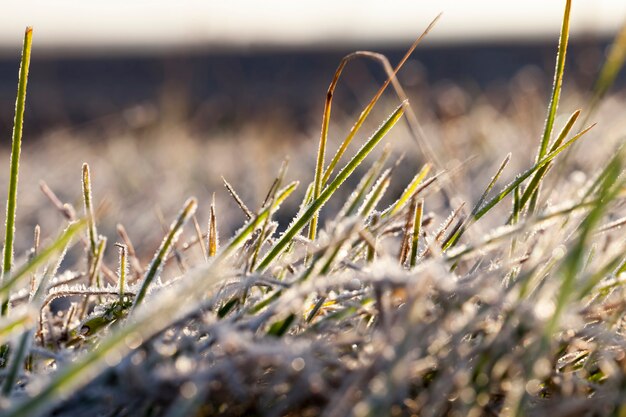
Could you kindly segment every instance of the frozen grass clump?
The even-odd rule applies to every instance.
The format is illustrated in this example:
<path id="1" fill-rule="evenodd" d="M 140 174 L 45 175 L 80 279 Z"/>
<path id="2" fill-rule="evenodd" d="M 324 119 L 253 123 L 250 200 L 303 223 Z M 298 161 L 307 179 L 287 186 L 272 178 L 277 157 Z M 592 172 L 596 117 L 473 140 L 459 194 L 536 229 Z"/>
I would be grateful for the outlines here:
<path id="1" fill-rule="evenodd" d="M 32 30 L 26 32 L 20 76 L 11 162 L 1 296 L 4 301 L 0 321 L 0 406 L 5 416 L 228 416 L 529 415 L 622 415 L 626 383 L 626 340 L 624 336 L 626 244 L 620 229 L 626 222 L 623 143 L 603 135 L 604 127 L 579 123 L 579 119 L 593 119 L 624 60 L 624 35 L 618 35 L 587 107 L 560 121 L 558 110 L 565 66 L 571 2 L 567 0 L 559 44 L 554 84 L 543 129 L 531 153 L 512 143 L 502 162 L 485 166 L 489 173 L 475 178 L 463 174 L 469 162 L 443 153 L 429 141 L 395 76 L 423 36 L 419 38 L 395 68 L 381 55 L 364 51 L 342 60 L 328 92 L 314 173 L 307 187 L 288 179 L 289 161 L 283 163 L 258 207 L 248 207 L 231 183 L 224 181 L 246 222 L 232 234 L 219 233 L 223 220 L 215 200 L 188 198 L 168 228 L 158 248 L 131 239 L 124 226 L 117 225 L 118 238 L 103 236 L 99 221 L 107 215 L 91 187 L 99 180 L 86 163 L 82 168 L 82 211 L 63 201 L 46 185 L 41 187 L 66 221 L 56 239 L 43 239 L 37 226 L 31 251 L 13 261 L 21 135 Z M 389 77 L 362 112 L 329 163 L 326 159 L 333 92 L 345 65 L 361 56 L 382 63 Z M 395 108 L 348 159 L 351 143 L 374 116 L 370 113 L 390 84 L 398 97 Z M 418 166 L 394 154 L 390 136 L 405 119 L 424 159 Z M 585 139 L 599 131 L 591 158 L 581 156 Z M 279 221 L 287 203 L 299 208 L 289 225 Z M 406 184 L 392 186 L 401 169 L 412 171 Z M 157 251 L 147 263 L 139 253 Z M 521 165 L 518 175 L 509 171 Z M 203 212 L 208 222 L 197 220 Z"/>

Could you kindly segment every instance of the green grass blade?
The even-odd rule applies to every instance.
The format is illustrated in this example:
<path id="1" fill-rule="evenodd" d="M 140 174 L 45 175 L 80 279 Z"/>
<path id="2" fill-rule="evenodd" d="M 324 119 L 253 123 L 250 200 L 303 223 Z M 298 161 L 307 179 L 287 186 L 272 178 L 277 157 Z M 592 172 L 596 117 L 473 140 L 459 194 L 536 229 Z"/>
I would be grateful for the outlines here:
<path id="1" fill-rule="evenodd" d="M 168 233 L 163 240 L 148 269 L 145 274 L 139 290 L 136 295 L 132 309 L 135 310 L 143 301 L 147 293 L 148 289 L 161 270 L 164 262 L 168 255 L 170 250 L 178 239 L 182 231 L 183 226 L 191 217 L 195 213 L 197 206 L 197 202 L 195 198 L 189 198 L 186 202 L 176 219 L 172 224 Z"/>
<path id="2" fill-rule="evenodd" d="M 487 202 L 474 216 L 474 220 L 478 220 L 524 181 L 544 166 L 551 162 L 553 159 L 570 146 L 591 129 L 595 124 L 580 132 L 561 146 L 549 153 L 532 167 L 520 175 L 510 184 L 506 187 L 497 195 Z"/>
<path id="3" fill-rule="evenodd" d="M 409 184 L 405 189 L 398 200 L 389 208 L 385 210 L 384 214 L 394 215 L 404 208 L 409 201 L 414 195 L 418 187 L 429 173 L 431 168 L 431 164 L 427 163 L 422 168 L 415 176 Z"/>
<path id="4" fill-rule="evenodd" d="M 273 203 L 264 209 L 244 226 L 231 240 L 227 246 L 222 251 L 219 256 L 222 259 L 229 255 L 243 244 L 248 237 L 263 223 L 270 213 L 278 209 L 280 205 L 297 187 L 299 183 L 294 181 L 279 191 Z"/>
<path id="5" fill-rule="evenodd" d="M 27 27 L 25 31 L 19 75 L 17 96 L 15 108 L 15 115 L 13 129 L 12 144 L 10 162 L 10 174 L 6 212 L 5 244 L 3 254 L 3 281 L 7 278 L 12 268 L 13 258 L 17 196 L 20 157 L 27 84 L 29 71 L 32 40 L 32 27 Z M 0 311 L 0 315 L 6 315 L 8 311 L 8 299 L 3 299 Z"/>
<path id="6" fill-rule="evenodd" d="M 511 159 L 511 152 L 505 158 L 483 192 L 483 193 L 473 208 L 471 213 L 466 223 L 461 225 L 457 231 L 449 237 L 442 247 L 444 251 L 456 244 L 467 228 L 469 228 L 474 220 L 475 216 L 484 202 L 487 196 L 493 188 Z"/>
<path id="7" fill-rule="evenodd" d="M 259 264 L 257 271 L 263 271 L 267 269 L 271 263 L 286 247 L 291 241 L 310 221 L 341 185 L 354 171 L 374 148 L 391 129 L 403 114 L 403 102 L 391 115 L 388 119 L 374 134 L 348 163 L 337 175 L 333 181 L 323 190 L 318 198 L 314 200 L 301 215 L 297 217 L 290 227 L 285 232 L 280 239 Z"/>
<path id="8" fill-rule="evenodd" d="M 353 139 L 390 83 L 394 83 L 394 87 L 399 88 L 398 93 L 402 100 L 406 99 L 396 79 L 396 75 L 422 40 L 434 26 L 439 19 L 440 15 L 431 22 L 427 28 L 416 40 L 407 51 L 396 67 L 392 69 L 386 57 L 381 54 L 365 51 L 358 51 L 350 54 L 342 59 L 336 71 L 327 93 L 323 117 L 314 182 L 313 199 L 317 199 L 323 187 L 328 181 L 334 169 L 345 152 Z M 329 165 L 328 169 L 324 172 L 324 164 L 333 95 L 339 79 L 347 63 L 356 57 L 367 57 L 379 61 L 388 72 L 388 77 L 364 109 L 335 154 Z M 315 240 L 318 218 L 319 213 L 316 213 L 309 224 L 309 240 Z"/>
<path id="9" fill-rule="evenodd" d="M 536 204 L 538 197 L 539 189 L 541 182 L 547 173 L 551 165 L 552 164 L 548 164 L 537 171 L 524 191 L 521 197 L 517 211 L 514 215 L 518 216 L 525 207 L 530 200 L 529 213 L 531 215 L 535 212 Z M 549 152 L 552 152 L 558 148 L 563 142 L 575 124 L 579 116 L 581 111 L 577 109 L 570 117 L 557 138 L 551 147 Z"/>
<path id="10" fill-rule="evenodd" d="M 359 206 L 367 195 L 369 189 L 374 183 L 376 178 L 379 177 L 390 153 L 390 147 L 386 146 L 385 147 L 380 157 L 371 167 L 359 182 L 357 186 L 345 203 L 338 215 L 338 219 L 339 219 L 356 214 Z"/>
<path id="11" fill-rule="evenodd" d="M 562 87 L 569 33 L 571 4 L 571 0 L 566 0 L 566 4 L 562 24 L 557 54 L 553 88 L 542 138 L 537 158 L 538 162 L 546 155 L 552 132 L 561 93 Z"/>
<path id="12" fill-rule="evenodd" d="M 11 289 L 21 282 L 26 279 L 40 267 L 46 263 L 50 258 L 62 252 L 76 234 L 81 231 L 86 227 L 87 223 L 86 219 L 82 219 L 69 225 L 59 237 L 50 245 L 41 251 L 23 266 L 19 268 L 5 279 L 0 286 L 0 297 L 8 298 Z"/>
<path id="13" fill-rule="evenodd" d="M 382 174 L 375 184 L 372 190 L 366 197 L 361 207 L 359 208 L 358 213 L 362 218 L 367 218 L 375 208 L 382 198 L 384 194 L 389 186 L 391 179 L 391 169 L 388 169 Z"/>

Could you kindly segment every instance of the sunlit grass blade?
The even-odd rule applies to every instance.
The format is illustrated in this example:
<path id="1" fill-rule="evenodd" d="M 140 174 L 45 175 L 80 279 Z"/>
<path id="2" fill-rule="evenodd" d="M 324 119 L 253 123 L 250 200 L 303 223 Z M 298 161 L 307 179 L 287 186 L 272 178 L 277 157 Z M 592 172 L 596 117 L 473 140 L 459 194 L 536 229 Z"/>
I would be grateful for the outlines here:
<path id="1" fill-rule="evenodd" d="M 89 165 L 85 162 L 82 167 L 82 177 L 83 199 L 86 219 L 87 217 L 89 224 L 88 230 L 89 240 L 89 251 L 92 258 L 95 258 L 97 249 L 98 236 L 95 221 L 95 219 L 92 201 L 91 179 Z"/>
<path id="2" fill-rule="evenodd" d="M 231 184 L 223 177 L 222 178 L 225 187 L 229 193 L 233 198 L 237 204 L 241 209 L 244 213 L 247 218 L 250 219 L 255 215 L 252 212 L 245 204 L 236 192 Z"/>
<path id="3" fill-rule="evenodd" d="M 554 219 L 563 218 L 567 218 L 578 211 L 587 210 L 593 207 L 598 203 L 595 199 L 574 204 L 561 209 L 541 214 L 523 222 L 507 226 L 490 235 L 486 236 L 480 241 L 474 245 L 469 245 L 461 247 L 457 247 L 446 252 L 443 257 L 448 261 L 454 262 L 468 255 L 483 251 L 492 245 L 506 239 L 532 229 Z"/>
<path id="4" fill-rule="evenodd" d="M 115 244 L 119 249 L 119 266 L 118 277 L 119 298 L 123 299 L 125 292 L 126 279 L 128 268 L 128 260 L 127 262 L 128 254 L 128 247 L 124 244 L 117 243 Z"/>
<path id="5" fill-rule="evenodd" d="M 59 237 L 52 243 L 43 249 L 27 263 L 13 272 L 4 280 L 0 286 L 0 297 L 7 297 L 12 289 L 24 280 L 25 280 L 40 267 L 44 265 L 51 258 L 61 253 L 75 235 L 84 229 L 87 224 L 87 219 L 82 219 L 69 225 Z"/>
<path id="6" fill-rule="evenodd" d="M 390 154 L 391 150 L 390 146 L 385 146 L 381 155 L 359 182 L 357 186 L 345 203 L 338 215 L 338 219 L 356 214 L 359 206 L 362 202 L 371 186 L 373 185 L 376 179 L 380 175 L 385 164 Z"/>
<path id="7" fill-rule="evenodd" d="M 291 225 L 285 232 L 280 239 L 260 263 L 257 269 L 259 271 L 263 271 L 268 268 L 271 263 L 286 247 L 291 241 L 310 221 L 341 185 L 354 171 L 374 148 L 391 129 L 403 114 L 403 103 L 393 112 L 389 118 L 374 134 L 348 163 L 337 175 L 333 181 L 324 189 L 318 198 L 313 201 L 301 215 L 297 217 Z"/>
<path id="8" fill-rule="evenodd" d="M 138 258 L 133 244 L 125 228 L 122 224 L 117 224 L 116 229 L 119 235 L 127 249 L 127 252 L 130 263 L 135 273 L 136 278 L 139 279 L 143 273 L 144 270 Z"/>
<path id="9" fill-rule="evenodd" d="M 216 253 L 219 246 L 219 238 L 217 228 L 216 220 L 215 199 L 215 195 L 213 194 L 212 202 L 210 208 L 208 228 L 208 234 L 207 255 L 209 258 L 215 256 Z"/>
<path id="10" fill-rule="evenodd" d="M 280 191 L 277 194 L 276 198 L 272 204 L 264 209 L 256 216 L 252 219 L 239 231 L 236 234 L 229 243 L 219 254 L 220 260 L 226 257 L 241 246 L 245 241 L 265 220 L 271 212 L 277 210 L 280 205 L 297 187 L 299 183 L 295 181 L 286 186 Z"/>
<path id="11" fill-rule="evenodd" d="M 348 146 L 367 118 L 371 111 L 382 95 L 390 83 L 394 80 L 397 73 L 402 67 L 411 55 L 417 46 L 421 41 L 430 31 L 435 25 L 438 20 L 441 16 L 441 13 L 432 21 L 426 29 L 411 46 L 389 76 L 385 82 L 378 91 L 377 91 L 372 99 L 364 109 L 337 151 L 323 175 L 322 182 L 324 184 L 328 181 L 334 169 L 345 152 Z M 408 100 L 404 103 L 408 105 Z"/>
<path id="12" fill-rule="evenodd" d="M 549 153 L 532 167 L 517 177 L 514 181 L 504 188 L 501 192 L 486 203 L 478 210 L 474 216 L 474 220 L 478 220 L 488 212 L 499 202 L 507 196 L 511 192 L 534 173 L 553 160 L 553 159 L 570 146 L 591 129 L 596 124 L 594 124 L 580 132 L 555 150 Z"/>
<path id="13" fill-rule="evenodd" d="M 419 186 L 429 173 L 431 168 L 431 164 L 427 163 L 422 168 L 415 176 L 403 192 L 400 197 L 392 206 L 385 210 L 384 214 L 388 213 L 392 216 L 404 208 L 409 200 L 413 197 L 417 190 Z"/>
<path id="14" fill-rule="evenodd" d="M 439 15 L 431 22 L 427 28 L 410 47 L 396 67 L 392 69 L 387 58 L 382 54 L 366 51 L 358 51 L 350 54 L 343 58 L 336 71 L 327 93 L 323 115 L 321 134 L 319 144 L 313 190 L 313 199 L 318 199 L 323 187 L 328 181 L 334 169 L 357 133 L 388 86 L 392 82 L 401 100 L 406 101 L 406 96 L 396 79 L 396 75 L 421 41 L 435 25 L 441 15 Z M 364 109 L 337 151 L 330 163 L 328 168 L 324 172 L 324 165 L 332 103 L 335 88 L 344 69 L 348 62 L 359 57 L 365 57 L 374 59 L 380 62 L 387 72 L 388 77 Z M 314 241 L 316 234 L 318 217 L 319 213 L 315 213 L 309 225 L 309 239 Z"/>
<path id="15" fill-rule="evenodd" d="M 557 54 L 554 79 L 553 87 L 544 129 L 537 158 L 537 162 L 544 158 L 547 153 L 549 144 L 558 107 L 562 88 L 564 70 L 569 36 L 571 0 L 566 0 L 566 4 L 561 29 Z"/>
<path id="16" fill-rule="evenodd" d="M 537 199 L 539 194 L 539 189 L 541 182 L 547 173 L 551 165 L 552 164 L 548 164 L 536 172 L 522 195 L 519 203 L 519 207 L 517 207 L 518 212 L 514 213 L 514 215 L 519 215 L 529 201 L 531 203 L 528 211 L 531 216 L 535 212 Z M 557 138 L 552 145 L 549 152 L 552 152 L 558 148 L 563 142 L 576 122 L 579 116 L 581 111 L 577 109 L 570 117 Z"/>
<path id="17" fill-rule="evenodd" d="M 195 212 L 197 207 L 197 202 L 195 198 L 189 198 L 175 220 L 170 227 L 169 231 L 162 242 L 149 267 L 145 274 L 139 290 L 136 295 L 133 306 L 133 311 L 142 303 L 150 286 L 159 273 L 163 266 L 164 261 L 167 257 L 170 251 L 182 232 L 182 228 Z"/>
<path id="18" fill-rule="evenodd" d="M 2 273 L 3 281 L 8 278 L 12 268 L 13 260 L 17 198 L 20 156 L 27 85 L 29 71 L 32 40 L 32 27 L 27 27 L 25 32 L 22 51 L 22 55 L 19 75 L 17 97 L 16 101 L 12 140 L 10 163 L 10 171 L 6 211 L 5 228 L 5 239 L 3 253 L 3 265 Z M 8 299 L 1 299 L 0 315 L 6 315 L 8 311 Z"/>
<path id="19" fill-rule="evenodd" d="M 376 207 L 384 195 L 384 194 L 389 186 L 391 179 L 391 174 L 392 170 L 389 169 L 384 172 L 376 182 L 373 187 L 370 193 L 366 197 L 361 207 L 359 208 L 358 213 L 360 216 L 365 218 L 371 214 L 371 213 Z"/>
<path id="20" fill-rule="evenodd" d="M 511 159 L 511 155 L 509 152 L 492 178 L 479 199 L 474 206 L 470 215 L 467 219 L 465 223 L 460 226 L 456 233 L 452 234 L 443 245 L 443 250 L 446 250 L 456 244 L 467 228 L 469 228 L 474 220 L 475 215 L 477 214 L 488 195 L 493 188 Z"/>

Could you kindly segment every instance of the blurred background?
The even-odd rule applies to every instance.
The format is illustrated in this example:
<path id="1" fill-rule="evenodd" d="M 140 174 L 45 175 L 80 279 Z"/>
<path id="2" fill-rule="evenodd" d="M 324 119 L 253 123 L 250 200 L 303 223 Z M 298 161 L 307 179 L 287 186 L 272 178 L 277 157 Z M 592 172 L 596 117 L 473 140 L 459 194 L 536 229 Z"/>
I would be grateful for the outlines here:
<path id="1" fill-rule="evenodd" d="M 18 221 L 30 226 L 39 222 L 47 235 L 56 233 L 61 218 L 37 187 L 44 179 L 62 200 L 80 208 L 80 171 L 83 160 L 92 165 L 95 200 L 108 202 L 109 214 L 103 222 L 103 230 L 113 234 L 116 222 L 127 224 L 132 238 L 146 243 L 146 254 L 151 254 L 162 233 L 161 222 L 170 220 L 187 195 L 197 195 L 201 202 L 200 224 L 205 223 L 212 193 L 218 192 L 218 215 L 225 235 L 244 220 L 221 186 L 222 174 L 232 183 L 253 210 L 260 204 L 283 158 L 288 155 L 294 162 L 288 178 L 311 181 L 326 89 L 342 56 L 357 49 L 383 52 L 394 65 L 435 16 L 444 14 L 398 75 L 428 138 L 444 160 L 457 165 L 473 154 L 481 162 L 467 165 L 465 173 L 479 182 L 511 150 L 525 156 L 513 160 L 513 171 L 527 167 L 542 129 L 551 86 L 564 1 L 378 1 L 163 1 L 110 0 L 101 2 L 3 0 L 0 39 L 0 124 L 1 190 L 5 193 L 20 51 L 24 26 L 34 26 L 34 43 L 28 91 Z M 561 118 L 586 104 L 609 45 L 626 19 L 626 3 L 622 0 L 574 1 Z M 385 79 L 385 72 L 374 62 L 356 60 L 347 67 L 335 97 L 331 130 L 331 148 L 342 139 L 357 115 Z M 411 177 L 424 161 L 405 127 L 393 133 L 397 154 L 408 153 L 403 176 Z M 615 122 L 623 112 L 625 79 L 621 74 L 603 116 Z M 390 90 L 361 135 L 369 134 L 399 102 Z M 608 132 L 616 136 L 623 125 L 610 124 Z M 463 190 L 471 198 L 475 187 L 468 182 Z M 404 183 L 399 179 L 391 189 L 403 189 Z"/>

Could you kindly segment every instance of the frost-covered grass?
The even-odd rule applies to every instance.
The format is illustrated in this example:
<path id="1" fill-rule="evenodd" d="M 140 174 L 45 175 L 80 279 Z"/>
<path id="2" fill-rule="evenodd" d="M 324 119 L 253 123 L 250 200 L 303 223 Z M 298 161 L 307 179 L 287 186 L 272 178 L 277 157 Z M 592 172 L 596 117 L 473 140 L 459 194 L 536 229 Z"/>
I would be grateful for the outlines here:
<path id="1" fill-rule="evenodd" d="M 536 131 L 533 147 L 514 136 L 534 125 L 527 120 L 537 106 L 520 104 L 530 96 L 515 95 L 518 110 L 504 120 L 489 113 L 487 105 L 433 128 L 411 104 L 395 76 L 420 40 L 421 36 L 395 68 L 380 54 L 359 52 L 342 60 L 327 95 L 316 159 L 308 146 L 301 147 L 267 184 L 258 178 L 264 155 L 255 154 L 251 140 L 238 147 L 227 176 L 247 171 L 261 203 L 247 208 L 249 195 L 237 195 L 238 181 L 224 181 L 234 202 L 229 214 L 220 209 L 219 199 L 188 198 L 169 226 L 149 226 L 163 236 L 161 244 L 129 238 L 146 220 L 142 209 L 120 210 L 131 233 L 121 223 L 107 239 L 109 209 L 99 201 L 98 170 L 85 163 L 75 189 L 82 198 L 82 210 L 62 201 L 47 184 L 41 184 L 49 208 L 64 219 L 55 239 L 48 223 L 36 229 L 32 249 L 13 258 L 13 235 L 23 239 L 31 233 L 20 229 L 17 187 L 22 121 L 32 32 L 27 30 L 20 77 L 9 186 L 4 264 L 0 296 L 8 301 L 0 319 L 2 415 L 11 416 L 224 416 L 533 415 L 622 415 L 626 387 L 626 340 L 624 336 L 626 242 L 620 229 L 625 224 L 623 126 L 617 117 L 626 104 L 619 96 L 605 96 L 626 56 L 626 30 L 616 39 L 592 93 L 572 95 L 581 107 L 566 115 L 559 112 L 568 38 L 570 1 L 566 2 L 554 81 L 544 126 Z M 390 77 L 374 95 L 342 141 L 334 142 L 330 116 L 334 90 L 345 66 L 354 58 L 374 58 Z M 208 165 L 220 166 L 220 155 L 199 152 L 199 145 L 168 141 L 162 145 L 177 147 L 194 177 L 193 154 Z M 113 189 L 115 181 L 146 191 L 137 166 L 102 173 Z M 395 133 L 406 122 L 403 133 L 417 143 L 420 157 L 399 154 L 395 147 L 407 148 Z M 151 190 L 172 200 L 179 189 L 163 182 Z M 112 145 L 112 164 L 125 164 L 125 149 Z M 372 111 L 396 100 L 385 118 Z M 89 147 L 77 143 L 65 164 Z M 458 142 L 432 141 L 439 127 L 439 137 L 457 136 Z M 483 132 L 509 132 L 490 142 Z M 338 147 L 329 163 L 325 154 L 330 144 Z M 388 87 L 397 97 L 380 100 Z M 166 165 L 177 157 L 166 148 Z M 24 167 L 38 169 L 26 154 Z M 351 150 L 351 140 L 363 142 L 359 150 Z M 241 160 L 251 151 L 251 167 Z M 290 164 L 300 178 L 290 179 Z M 479 163 L 467 158 L 477 153 Z M 67 168 L 80 173 L 81 165 Z M 367 140 L 362 131 L 372 128 Z M 238 218 L 240 227 L 230 232 Z"/>

